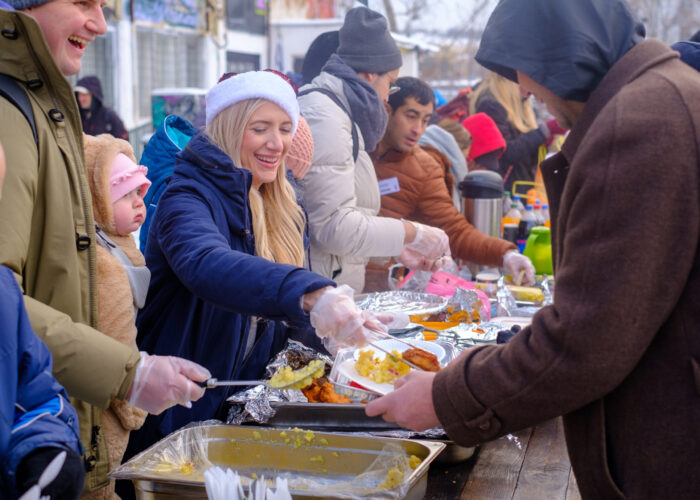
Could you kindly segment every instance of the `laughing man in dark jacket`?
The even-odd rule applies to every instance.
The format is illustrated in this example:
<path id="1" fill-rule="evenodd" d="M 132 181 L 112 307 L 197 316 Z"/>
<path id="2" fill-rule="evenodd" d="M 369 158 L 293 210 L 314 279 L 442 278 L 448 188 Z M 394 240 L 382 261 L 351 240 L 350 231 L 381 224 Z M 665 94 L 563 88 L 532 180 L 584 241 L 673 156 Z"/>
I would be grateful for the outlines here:
<path id="1" fill-rule="evenodd" d="M 470 349 L 439 374 L 414 373 L 398 380 L 396 391 L 367 405 L 367 412 L 418 430 L 441 424 L 454 441 L 469 446 L 562 415 L 571 462 L 583 499 L 697 498 L 700 489 L 698 424 L 700 417 L 700 240 L 700 74 L 679 60 L 678 54 L 657 40 L 643 40 L 643 29 L 622 0 L 500 0 L 486 27 L 476 59 L 489 69 L 519 83 L 522 89 L 545 103 L 562 127 L 572 129 L 560 153 L 541 164 L 551 208 L 556 285 L 554 304 L 539 311 L 527 327 L 507 344 Z"/>

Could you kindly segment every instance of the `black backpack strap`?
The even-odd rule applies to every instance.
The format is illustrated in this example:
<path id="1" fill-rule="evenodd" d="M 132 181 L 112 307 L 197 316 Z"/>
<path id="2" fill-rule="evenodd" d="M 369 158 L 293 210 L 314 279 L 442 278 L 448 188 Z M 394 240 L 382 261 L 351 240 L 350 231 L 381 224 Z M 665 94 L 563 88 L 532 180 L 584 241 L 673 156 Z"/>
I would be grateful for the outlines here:
<path id="1" fill-rule="evenodd" d="M 319 92 L 327 96 L 339 107 L 347 114 L 351 122 L 351 130 L 353 145 L 353 161 L 356 162 L 359 154 L 359 140 L 357 134 L 356 123 L 353 118 L 351 112 L 346 107 L 336 94 L 328 89 L 320 87 L 314 87 L 302 91 L 298 93 L 298 98 L 313 92 Z"/>
<path id="2" fill-rule="evenodd" d="M 0 73 L 0 95 L 18 108 L 28 121 L 33 133 L 34 140 L 38 145 L 38 139 L 33 111 L 28 97 L 25 90 L 19 84 L 15 79 L 5 74 Z"/>

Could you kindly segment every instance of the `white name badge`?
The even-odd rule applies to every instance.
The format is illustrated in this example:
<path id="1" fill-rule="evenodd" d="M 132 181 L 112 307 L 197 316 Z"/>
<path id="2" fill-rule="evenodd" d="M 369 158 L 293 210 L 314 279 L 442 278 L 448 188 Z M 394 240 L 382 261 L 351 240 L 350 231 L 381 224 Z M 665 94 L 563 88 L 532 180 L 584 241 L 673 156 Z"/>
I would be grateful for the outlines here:
<path id="1" fill-rule="evenodd" d="M 399 182 L 397 177 L 392 177 L 385 179 L 381 180 L 377 183 L 379 184 L 380 195 L 386 195 L 394 193 L 401 191 L 400 190 Z"/>

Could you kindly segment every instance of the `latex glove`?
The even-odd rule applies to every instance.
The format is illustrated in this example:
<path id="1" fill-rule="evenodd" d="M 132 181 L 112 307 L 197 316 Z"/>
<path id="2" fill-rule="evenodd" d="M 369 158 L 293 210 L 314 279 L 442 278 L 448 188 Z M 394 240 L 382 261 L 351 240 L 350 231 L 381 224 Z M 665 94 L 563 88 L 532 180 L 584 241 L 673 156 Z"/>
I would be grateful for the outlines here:
<path id="1" fill-rule="evenodd" d="M 191 401 L 196 401 L 204 395 L 204 389 L 195 382 L 203 382 L 212 377 L 209 370 L 196 363 L 179 357 L 150 355 L 141 351 L 141 359 L 137 368 L 136 375 L 126 402 L 156 415 L 176 404 L 191 407 Z"/>
<path id="2" fill-rule="evenodd" d="M 406 244 L 404 248 L 416 253 L 420 254 L 431 260 L 435 260 L 445 256 L 451 255 L 449 244 L 449 239 L 446 233 L 442 229 L 413 222 L 412 223 L 416 228 L 416 235 L 413 241 Z"/>
<path id="3" fill-rule="evenodd" d="M 402 427 L 417 431 L 423 431 L 440 425 L 439 421 L 434 408 L 432 396 L 432 387 L 435 376 L 434 372 L 412 371 L 406 375 L 397 379 L 394 385 L 394 391 L 384 396 L 371 401 L 365 406 L 365 413 L 370 417 L 381 415 L 385 421 L 398 423 Z"/>
<path id="4" fill-rule="evenodd" d="M 378 312 L 373 315 L 386 329 L 397 329 L 406 328 L 410 322 L 410 318 L 406 313 L 400 312 L 390 312 Z"/>
<path id="5" fill-rule="evenodd" d="M 509 250 L 504 254 L 502 266 L 507 275 L 508 273 L 517 286 L 518 284 L 528 286 L 534 285 L 535 281 L 535 269 L 529 258 L 521 254 L 514 250 Z M 521 283 L 517 283 L 518 278 L 522 272 L 524 272 L 522 281 Z"/>
<path id="6" fill-rule="evenodd" d="M 83 462 L 80 456 L 72 450 L 55 447 L 37 448 L 22 459 L 16 470 L 16 485 L 19 492 L 27 492 L 21 498 L 27 500 L 38 499 L 44 497 L 73 500 L 79 497 L 83 488 L 85 473 Z M 61 461 L 60 456 L 55 465 L 59 470 L 48 471 L 50 465 L 61 453 L 65 453 L 65 459 Z"/>
<path id="7" fill-rule="evenodd" d="M 320 296 L 310 311 L 310 322 L 316 331 L 316 335 L 324 340 L 324 344 L 328 349 L 330 345 L 324 339 L 349 346 L 362 346 L 366 344 L 366 337 L 363 326 L 366 320 L 362 310 L 355 304 L 353 289 L 347 285 L 342 285 L 336 288 L 329 288 Z"/>

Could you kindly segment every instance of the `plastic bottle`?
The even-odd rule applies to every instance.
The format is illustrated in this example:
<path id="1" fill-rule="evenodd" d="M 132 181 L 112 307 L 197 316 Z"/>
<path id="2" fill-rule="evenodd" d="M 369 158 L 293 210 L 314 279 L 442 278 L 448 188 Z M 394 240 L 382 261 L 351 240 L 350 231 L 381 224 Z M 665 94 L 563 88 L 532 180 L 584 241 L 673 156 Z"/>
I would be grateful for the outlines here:
<path id="1" fill-rule="evenodd" d="M 544 221 L 543 225 L 546 227 L 551 227 L 549 210 L 547 204 L 543 204 L 545 205 L 542 205 L 542 217 Z"/>
<path id="2" fill-rule="evenodd" d="M 519 224 L 522 215 L 520 211 L 517 207 L 517 203 L 512 202 L 508 210 L 502 220 L 503 224 Z"/>
<path id="3" fill-rule="evenodd" d="M 502 220 L 502 224 L 501 233 L 503 238 L 514 243 L 517 241 L 517 228 L 522 216 L 521 212 L 519 211 L 515 202 L 512 202 L 508 210 Z"/>
<path id="4" fill-rule="evenodd" d="M 506 214 L 510 208 L 510 206 L 512 202 L 511 196 L 509 191 L 504 191 L 503 198 L 503 214 Z"/>
<path id="5" fill-rule="evenodd" d="M 521 214 L 525 212 L 525 207 L 523 204 L 519 195 L 515 195 L 512 197 L 512 201 L 517 204 L 517 207 Z"/>
<path id="6" fill-rule="evenodd" d="M 522 253 L 524 249 L 531 230 L 537 223 L 535 219 L 534 208 L 532 205 L 528 205 L 523 214 L 518 227 L 518 234 L 517 245 L 521 253 Z"/>
<path id="7" fill-rule="evenodd" d="M 542 212 L 542 208 L 541 203 L 539 199 L 536 199 L 535 201 L 533 210 L 535 217 L 536 224 L 539 226 L 544 226 L 544 224 L 545 220 Z"/>

